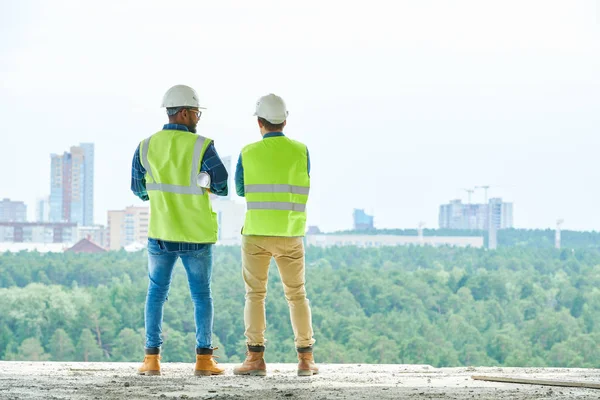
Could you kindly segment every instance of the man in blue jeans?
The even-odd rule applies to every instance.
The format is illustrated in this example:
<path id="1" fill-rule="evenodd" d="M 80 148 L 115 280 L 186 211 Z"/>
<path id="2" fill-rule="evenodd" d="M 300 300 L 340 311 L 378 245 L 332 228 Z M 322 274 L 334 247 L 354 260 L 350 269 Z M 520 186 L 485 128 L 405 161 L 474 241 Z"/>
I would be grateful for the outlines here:
<path id="1" fill-rule="evenodd" d="M 216 151 L 212 140 L 196 134 L 196 128 L 202 112 L 197 94 L 190 86 L 176 85 L 168 90 L 162 100 L 170 121 L 162 130 L 142 141 L 136 150 L 133 158 L 131 188 L 134 194 L 145 201 L 150 200 L 150 217 L 148 245 L 148 269 L 149 283 L 145 308 L 145 323 L 146 337 L 144 361 L 138 372 L 144 375 L 160 375 L 160 349 L 162 344 L 161 331 L 163 316 L 163 305 L 167 298 L 175 263 L 180 257 L 186 271 L 193 303 L 196 328 L 196 358 L 195 375 L 219 375 L 225 371 L 214 361 L 212 344 L 213 306 L 211 293 L 212 253 L 218 230 L 216 215 L 212 210 L 209 193 L 224 196 L 228 194 L 227 180 L 228 174 Z"/>

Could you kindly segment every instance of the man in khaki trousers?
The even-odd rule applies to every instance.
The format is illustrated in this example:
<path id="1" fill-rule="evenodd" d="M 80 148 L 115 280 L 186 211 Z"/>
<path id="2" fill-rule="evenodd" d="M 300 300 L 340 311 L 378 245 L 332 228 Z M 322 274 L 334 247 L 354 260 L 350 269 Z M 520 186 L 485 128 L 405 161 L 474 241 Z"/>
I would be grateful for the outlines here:
<path id="1" fill-rule="evenodd" d="M 244 227 L 242 231 L 242 271 L 246 289 L 246 299 L 244 312 L 245 334 L 247 341 L 247 357 L 242 365 L 234 369 L 234 375 L 266 375 L 266 365 L 264 360 L 266 323 L 265 302 L 267 292 L 268 272 L 271 258 L 275 259 L 279 270 L 289 308 L 298 356 L 298 376 L 310 376 L 319 372 L 313 360 L 313 336 L 311 312 L 305 289 L 305 268 L 303 239 L 306 227 L 306 207 L 310 184 L 310 164 L 308 150 L 304 144 L 287 138 L 283 133 L 288 114 L 285 103 L 278 95 L 270 94 L 260 98 L 256 105 L 255 115 L 263 139 L 244 147 L 240 155 L 235 176 L 237 194 L 246 198 L 247 208 Z"/>

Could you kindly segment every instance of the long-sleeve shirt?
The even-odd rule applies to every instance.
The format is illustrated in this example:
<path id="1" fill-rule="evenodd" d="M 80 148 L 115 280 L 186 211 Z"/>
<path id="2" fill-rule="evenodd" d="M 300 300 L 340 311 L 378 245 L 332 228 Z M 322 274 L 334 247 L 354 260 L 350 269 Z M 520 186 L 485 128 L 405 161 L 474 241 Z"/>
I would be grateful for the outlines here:
<path id="1" fill-rule="evenodd" d="M 220 196 L 226 196 L 228 193 L 228 173 L 219 156 L 213 142 L 207 148 L 202 159 L 200 171 L 208 173 L 211 179 L 210 190 L 213 194 Z M 139 155 L 139 144 L 133 156 L 131 178 L 131 191 L 138 197 L 144 201 L 150 200 L 146 188 L 146 182 L 145 177 L 146 171 L 141 162 Z M 169 251 L 195 250 L 199 250 L 204 246 L 208 244 L 181 243 L 177 242 L 167 242 L 163 241 Z M 178 124 L 165 124 L 162 130 L 176 130 L 189 131 L 186 126 Z"/>
<path id="2" fill-rule="evenodd" d="M 236 168 L 235 177 L 235 181 L 236 191 L 238 195 L 243 197 L 245 196 L 244 181 L 243 167 L 242 160 L 242 154 L 240 154 L 237 164 Z M 271 137 L 277 137 L 286 136 L 281 132 L 270 132 L 263 135 L 263 140 L 267 139 Z M 310 176 L 310 158 L 309 153 L 307 148 L 307 172 Z"/>
<path id="3" fill-rule="evenodd" d="M 228 173 L 219 156 L 213 143 L 211 143 L 206 150 L 202 159 L 201 167 L 200 171 L 207 172 L 211 179 L 210 191 L 219 196 L 227 196 L 228 192 Z M 139 145 L 135 152 L 132 163 L 131 188 L 132 192 L 138 197 L 144 201 L 150 200 L 147 193 L 145 177 L 146 171 L 141 162 L 139 155 Z M 186 126 L 178 124 L 165 124 L 162 130 L 177 130 L 188 131 Z"/>

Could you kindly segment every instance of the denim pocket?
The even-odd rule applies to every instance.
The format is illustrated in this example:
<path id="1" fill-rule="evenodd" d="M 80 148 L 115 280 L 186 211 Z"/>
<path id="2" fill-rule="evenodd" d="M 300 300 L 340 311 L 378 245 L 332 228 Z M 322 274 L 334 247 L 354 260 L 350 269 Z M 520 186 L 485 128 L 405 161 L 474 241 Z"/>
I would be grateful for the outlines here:
<path id="1" fill-rule="evenodd" d="M 189 255 L 195 258 L 199 258 L 203 259 L 211 256 L 212 254 L 212 245 L 207 245 L 201 249 L 192 251 L 189 252 Z"/>
<path id="2" fill-rule="evenodd" d="M 149 238 L 148 241 L 148 253 L 151 255 L 160 255 L 165 253 L 165 251 L 164 246 L 161 246 L 161 244 L 158 240 Z"/>

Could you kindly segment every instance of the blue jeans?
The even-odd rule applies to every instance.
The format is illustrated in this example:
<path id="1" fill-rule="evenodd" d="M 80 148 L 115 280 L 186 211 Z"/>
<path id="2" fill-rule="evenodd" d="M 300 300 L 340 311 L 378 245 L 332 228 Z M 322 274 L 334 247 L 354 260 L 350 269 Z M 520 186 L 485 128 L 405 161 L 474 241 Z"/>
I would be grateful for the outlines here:
<path id="1" fill-rule="evenodd" d="M 200 349 L 207 348 L 212 348 L 213 308 L 211 290 L 212 258 L 213 248 L 212 244 L 200 245 L 200 250 L 180 250 L 168 249 L 163 241 L 148 238 L 148 257 L 149 285 L 146 299 L 145 312 L 146 348 L 151 349 L 159 348 L 163 342 L 161 337 L 163 316 L 163 305 L 167 299 L 173 271 L 176 261 L 180 257 L 186 270 L 191 296 L 194 306 L 194 313 L 196 329 L 196 348 Z"/>

